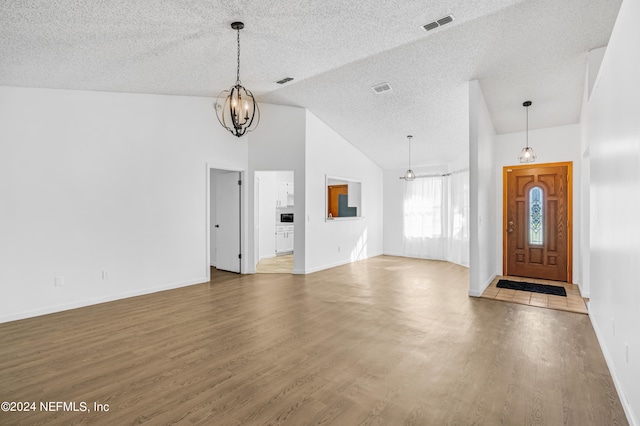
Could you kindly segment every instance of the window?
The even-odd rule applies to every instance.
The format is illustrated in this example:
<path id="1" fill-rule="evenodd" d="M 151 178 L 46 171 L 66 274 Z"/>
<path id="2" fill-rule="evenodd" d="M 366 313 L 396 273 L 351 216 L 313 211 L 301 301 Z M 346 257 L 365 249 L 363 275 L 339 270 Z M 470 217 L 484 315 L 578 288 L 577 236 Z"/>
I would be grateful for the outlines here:
<path id="1" fill-rule="evenodd" d="M 543 190 L 539 187 L 533 187 L 529 192 L 529 243 L 532 245 L 543 245 L 543 232 L 544 228 L 543 223 L 544 219 L 543 198 Z"/>
<path id="2" fill-rule="evenodd" d="M 434 238 L 443 236 L 444 226 L 443 219 L 444 195 L 443 191 L 444 181 L 444 177 L 433 177 L 435 178 L 422 179 L 411 182 L 411 185 L 407 185 L 407 191 L 405 195 L 404 206 L 404 234 L 405 238 Z"/>
<path id="3" fill-rule="evenodd" d="M 353 179 L 336 177 L 326 175 L 326 220 L 346 218 L 357 218 L 362 217 L 361 200 L 361 182 Z"/>
<path id="4" fill-rule="evenodd" d="M 469 176 L 468 169 L 462 169 L 446 175 L 424 176 L 413 181 L 402 183 L 405 188 L 403 211 L 403 255 L 414 257 L 445 260 L 463 265 L 469 266 Z"/>

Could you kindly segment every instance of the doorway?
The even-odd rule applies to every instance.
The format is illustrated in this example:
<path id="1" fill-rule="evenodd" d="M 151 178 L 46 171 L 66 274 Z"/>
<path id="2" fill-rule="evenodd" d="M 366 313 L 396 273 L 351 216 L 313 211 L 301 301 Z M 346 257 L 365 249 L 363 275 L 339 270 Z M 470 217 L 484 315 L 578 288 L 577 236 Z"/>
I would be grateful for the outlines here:
<path id="1" fill-rule="evenodd" d="M 255 264 L 256 273 L 292 273 L 293 268 L 295 224 L 297 219 L 294 214 L 295 193 L 294 188 L 294 173 L 291 169 L 281 171 L 255 171 L 254 197 L 255 202 L 254 217 L 254 245 L 256 249 Z"/>
<path id="2" fill-rule="evenodd" d="M 209 264 L 219 270 L 237 273 L 242 273 L 241 214 L 241 191 L 242 173 L 237 171 L 209 168 Z"/>
<path id="3" fill-rule="evenodd" d="M 565 162 L 534 165 L 503 167 L 503 275 L 558 281 L 571 283 L 572 279 L 572 162 Z"/>

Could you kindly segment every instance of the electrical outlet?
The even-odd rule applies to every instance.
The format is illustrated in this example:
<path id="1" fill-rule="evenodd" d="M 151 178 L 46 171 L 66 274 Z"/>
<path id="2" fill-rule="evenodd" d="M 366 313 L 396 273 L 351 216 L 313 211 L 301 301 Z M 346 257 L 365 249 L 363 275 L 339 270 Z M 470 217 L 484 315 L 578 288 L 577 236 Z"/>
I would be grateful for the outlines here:
<path id="1" fill-rule="evenodd" d="M 54 281 L 54 286 L 59 287 L 59 286 L 63 286 L 64 282 L 64 277 L 62 276 L 55 276 Z"/>
<path id="2" fill-rule="evenodd" d="M 102 273 L 102 279 L 105 280 L 109 279 L 109 272 L 103 270 Z"/>
<path id="3" fill-rule="evenodd" d="M 338 246 L 338 252 L 342 251 L 341 250 L 340 246 Z"/>

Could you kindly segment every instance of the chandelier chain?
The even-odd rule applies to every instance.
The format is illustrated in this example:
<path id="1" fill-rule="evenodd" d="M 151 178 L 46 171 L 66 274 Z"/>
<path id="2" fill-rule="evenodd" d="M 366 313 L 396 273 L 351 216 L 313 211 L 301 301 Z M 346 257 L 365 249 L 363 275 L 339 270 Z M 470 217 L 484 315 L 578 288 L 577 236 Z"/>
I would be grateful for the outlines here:
<path id="1" fill-rule="evenodd" d="M 240 30 L 238 27 L 237 32 L 237 77 L 236 84 L 240 86 Z"/>

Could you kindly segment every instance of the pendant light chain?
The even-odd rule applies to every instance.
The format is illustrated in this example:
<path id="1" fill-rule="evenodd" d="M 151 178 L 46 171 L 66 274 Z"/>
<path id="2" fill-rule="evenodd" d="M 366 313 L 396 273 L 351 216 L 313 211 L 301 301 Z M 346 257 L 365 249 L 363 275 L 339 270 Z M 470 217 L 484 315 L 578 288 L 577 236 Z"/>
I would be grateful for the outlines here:
<path id="1" fill-rule="evenodd" d="M 527 105 L 526 110 L 526 146 L 528 149 L 528 129 L 529 125 L 528 120 L 528 112 L 529 108 Z"/>
<path id="2" fill-rule="evenodd" d="M 535 162 L 536 156 L 533 150 L 529 145 L 529 108 L 533 102 L 530 101 L 525 101 L 523 104 L 526 110 L 526 125 L 525 136 L 526 144 L 520 153 L 518 158 L 521 163 L 530 163 Z"/>

